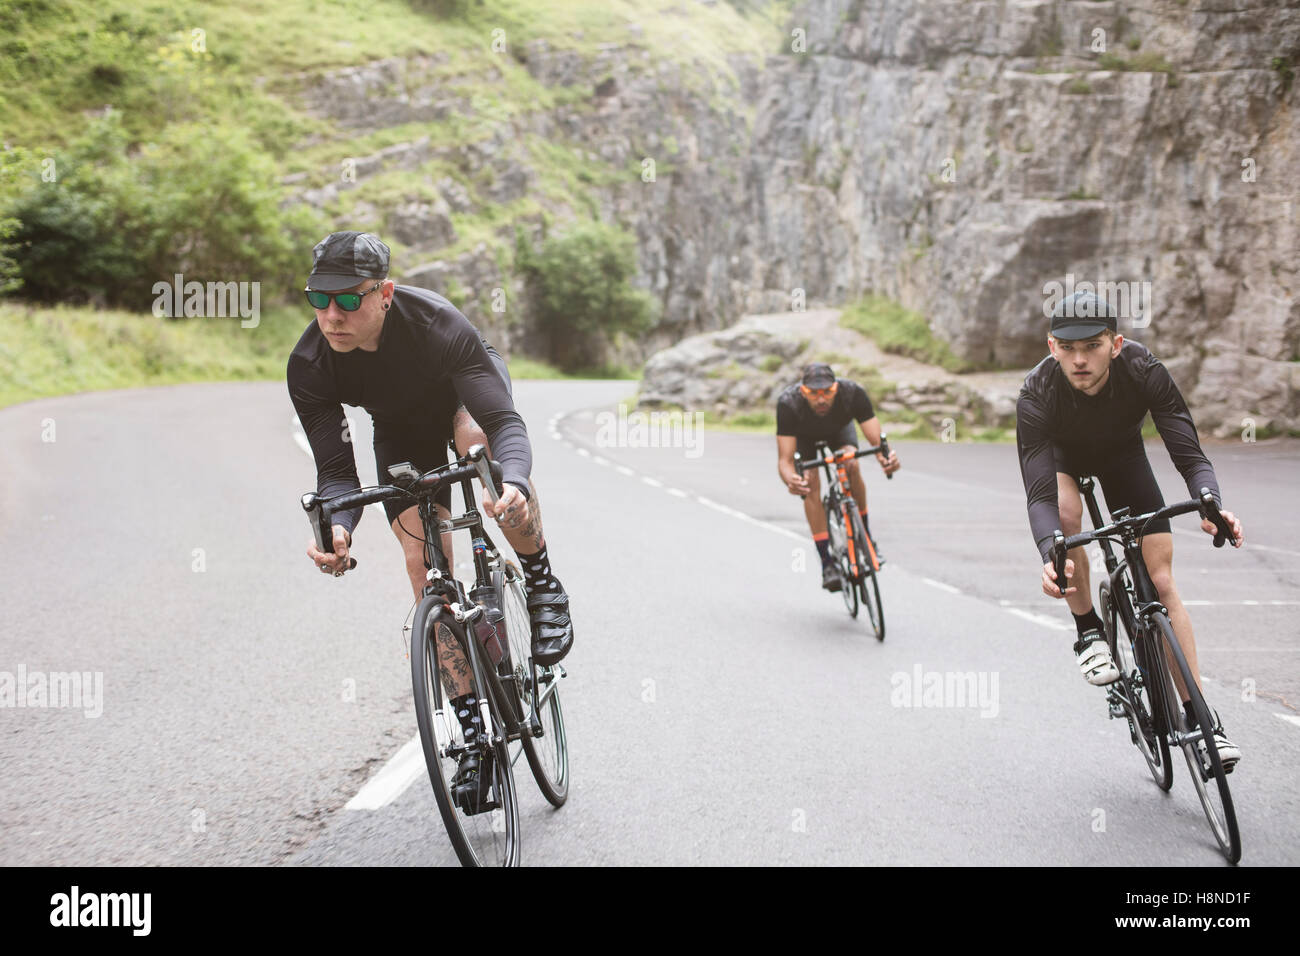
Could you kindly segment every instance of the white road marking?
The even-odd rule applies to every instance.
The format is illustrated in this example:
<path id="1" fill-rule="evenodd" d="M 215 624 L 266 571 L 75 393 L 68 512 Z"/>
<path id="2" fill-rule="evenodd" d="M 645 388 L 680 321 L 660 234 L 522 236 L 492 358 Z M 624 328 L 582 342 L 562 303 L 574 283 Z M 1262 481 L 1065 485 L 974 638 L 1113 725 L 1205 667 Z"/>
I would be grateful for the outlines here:
<path id="1" fill-rule="evenodd" d="M 926 577 L 920 579 L 927 584 L 949 593 L 958 594 L 964 593 L 960 589 L 952 585 Z"/>
<path id="2" fill-rule="evenodd" d="M 652 487 L 661 488 L 663 487 L 663 482 L 651 477 L 642 475 L 641 478 L 642 482 Z"/>
<path id="3" fill-rule="evenodd" d="M 1030 612 L 1019 608 L 1011 607 L 1005 607 L 1008 612 L 1024 619 L 1052 629 L 1065 631 L 1074 630 L 1074 626 L 1047 616 Z"/>
<path id="4" fill-rule="evenodd" d="M 1300 716 L 1279 713 L 1275 712 L 1275 716 L 1283 720 L 1300 727 Z"/>
<path id="5" fill-rule="evenodd" d="M 345 806 L 345 810 L 377 810 L 390 803 L 404 792 L 409 786 L 427 772 L 420 739 L 418 735 L 402 746 L 399 750 L 362 788 Z"/>
<path id="6" fill-rule="evenodd" d="M 600 456 L 593 455 L 591 460 L 594 463 L 601 466 L 610 466 L 610 461 Z"/>
<path id="7" fill-rule="evenodd" d="M 631 469 L 622 465 L 616 465 L 616 471 L 626 476 L 635 477 L 635 472 Z"/>
<path id="8" fill-rule="evenodd" d="M 665 490 L 667 490 L 668 494 L 684 498 L 688 497 L 687 493 L 679 489 L 673 488 L 669 488 Z"/>
<path id="9" fill-rule="evenodd" d="M 587 449 L 580 447 L 576 448 L 577 453 L 581 456 L 591 458 L 591 453 Z"/>

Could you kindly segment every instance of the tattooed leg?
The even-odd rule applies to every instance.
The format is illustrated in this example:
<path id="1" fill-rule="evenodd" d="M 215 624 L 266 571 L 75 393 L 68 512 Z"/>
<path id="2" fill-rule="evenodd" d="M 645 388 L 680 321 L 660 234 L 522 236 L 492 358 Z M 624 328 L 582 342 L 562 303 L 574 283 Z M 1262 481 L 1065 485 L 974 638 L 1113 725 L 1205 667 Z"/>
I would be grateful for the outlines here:
<path id="1" fill-rule="evenodd" d="M 437 625 L 437 652 L 439 671 L 449 698 L 455 698 L 470 693 L 472 689 L 470 665 L 462 647 L 448 628 L 441 624 Z"/>

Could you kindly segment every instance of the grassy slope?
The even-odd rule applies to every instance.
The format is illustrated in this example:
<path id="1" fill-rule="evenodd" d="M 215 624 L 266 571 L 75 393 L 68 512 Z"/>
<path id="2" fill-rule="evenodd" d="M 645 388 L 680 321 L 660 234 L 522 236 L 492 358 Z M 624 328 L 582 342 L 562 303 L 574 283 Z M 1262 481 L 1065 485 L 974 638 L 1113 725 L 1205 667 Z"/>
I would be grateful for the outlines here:
<path id="1" fill-rule="evenodd" d="M 12 0 L 0 6 L 0 142 L 34 163 L 83 134 L 90 112 L 111 104 L 135 139 L 147 144 L 173 121 L 245 127 L 276 162 L 280 174 L 308 173 L 307 186 L 335 178 L 340 161 L 422 136 L 462 141 L 489 133 L 487 120 L 589 98 L 590 89 L 554 90 L 540 86 L 511 53 L 533 39 L 592 55 L 602 43 L 635 41 L 648 47 L 657 61 L 693 65 L 674 72 L 674 81 L 688 88 L 733 81 L 726 57 L 733 52 L 768 53 L 787 2 L 742 18 L 728 3 L 683 5 L 673 0 L 491 0 L 441 4 L 420 0 L 289 0 L 269 5 L 251 0 L 136 2 L 129 0 Z M 0 313 L 8 334 L 0 350 L 0 406 L 41 396 L 93 389 L 220 379 L 282 378 L 285 358 L 309 316 L 289 306 L 267 308 L 258 330 L 241 330 L 237 319 L 167 322 L 148 315 L 65 307 L 41 311 L 0 299 Z M 475 115 L 358 134 L 306 116 L 296 105 L 307 75 L 378 59 L 437 53 L 448 91 L 472 101 Z M 507 206 L 487 204 L 456 218 L 458 241 L 438 255 L 444 259 L 494 236 L 503 223 L 548 209 L 594 217 L 595 203 L 581 189 L 619 174 L 574 152 L 574 144 L 523 142 L 538 179 L 536 193 Z M 331 212 L 343 217 L 357 200 L 380 202 L 423 189 L 440 174 L 463 176 L 435 160 L 418 170 L 384 173 L 348 192 Z M 542 363 L 519 362 L 521 377 L 558 375 Z M 439 5 L 456 9 L 453 19 L 440 19 L 431 12 Z M 496 30 L 508 46 L 503 54 L 491 49 Z M 220 156 L 220 135 L 214 135 L 214 156 Z"/>

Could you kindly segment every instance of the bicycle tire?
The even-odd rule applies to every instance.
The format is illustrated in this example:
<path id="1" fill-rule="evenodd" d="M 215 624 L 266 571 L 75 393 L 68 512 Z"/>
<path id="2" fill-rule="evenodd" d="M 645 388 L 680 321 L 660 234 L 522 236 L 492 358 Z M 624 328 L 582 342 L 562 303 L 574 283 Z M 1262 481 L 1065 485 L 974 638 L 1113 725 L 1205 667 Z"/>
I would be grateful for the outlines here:
<path id="1" fill-rule="evenodd" d="M 823 499 L 827 517 L 827 523 L 831 556 L 838 566 L 841 574 L 841 595 L 850 616 L 856 620 L 859 610 L 858 594 L 847 547 L 847 530 L 843 522 L 843 513 L 840 503 L 829 496 Z"/>
<path id="2" fill-rule="evenodd" d="M 544 797 L 557 809 L 566 802 L 569 789 L 569 754 L 558 685 L 560 673 L 555 666 L 534 667 L 531 657 L 531 627 L 522 572 L 511 562 L 505 562 L 504 567 L 493 572 L 493 586 L 497 589 L 510 648 L 510 659 L 501 663 L 506 670 L 501 676 L 510 680 L 507 692 L 519 694 L 522 715 L 520 743 L 534 778 Z M 535 688 L 548 697 L 537 715 L 542 731 L 540 738 L 531 735 Z"/>
<path id="3" fill-rule="evenodd" d="M 505 741 L 505 730 L 498 715 L 498 706 L 481 671 L 483 657 L 468 646 L 463 626 L 456 622 L 440 599 L 427 595 L 416 610 L 411 633 L 411 662 L 415 708 L 425 762 L 439 812 L 458 859 L 465 866 L 519 866 L 520 852 L 518 808 L 511 763 Z M 455 804 L 450 788 L 457 768 L 457 757 L 447 752 L 450 747 L 465 748 L 463 730 L 446 697 L 437 664 L 436 640 L 431 639 L 437 627 L 446 627 L 471 660 L 471 689 L 477 699 L 487 701 L 492 733 L 497 742 L 483 746 L 491 748 L 493 770 L 492 793 L 499 805 L 495 810 L 469 814 Z"/>
<path id="4" fill-rule="evenodd" d="M 1131 605 L 1119 612 L 1107 578 L 1099 586 L 1099 605 L 1105 633 L 1112 655 L 1121 673 L 1120 681 L 1124 692 L 1123 706 L 1128 716 L 1132 743 L 1143 756 L 1154 781 L 1161 790 L 1168 791 L 1172 785 L 1173 774 L 1167 735 L 1163 730 L 1165 721 L 1154 716 L 1162 711 L 1162 702 L 1159 697 L 1160 685 L 1155 683 L 1154 695 L 1148 683 L 1150 672 L 1144 660 L 1140 663 L 1137 649 L 1140 642 L 1136 626 L 1133 622 Z"/>
<path id="5" fill-rule="evenodd" d="M 1167 616 L 1161 612 L 1151 616 L 1165 645 L 1174 659 L 1182 676 L 1206 749 L 1210 770 L 1208 777 L 1203 771 L 1199 751 L 1195 742 L 1185 742 L 1181 745 L 1188 763 L 1188 768 L 1207 819 L 1223 854 L 1230 863 L 1236 864 L 1241 858 L 1241 843 L 1233 802 L 1216 743 L 1210 730 L 1213 726 L 1209 709 L 1185 659 Z M 1169 689 L 1176 694 L 1170 700 L 1181 700 L 1170 678 Z"/>
<path id="6" fill-rule="evenodd" d="M 860 514 L 855 511 L 852 516 L 853 531 L 858 544 L 855 552 L 863 558 L 864 562 L 861 566 L 859 578 L 856 585 L 859 590 L 861 604 L 866 607 L 870 624 L 878 641 L 883 641 L 885 636 L 885 625 L 876 571 L 865 563 L 866 557 L 872 553 Z"/>

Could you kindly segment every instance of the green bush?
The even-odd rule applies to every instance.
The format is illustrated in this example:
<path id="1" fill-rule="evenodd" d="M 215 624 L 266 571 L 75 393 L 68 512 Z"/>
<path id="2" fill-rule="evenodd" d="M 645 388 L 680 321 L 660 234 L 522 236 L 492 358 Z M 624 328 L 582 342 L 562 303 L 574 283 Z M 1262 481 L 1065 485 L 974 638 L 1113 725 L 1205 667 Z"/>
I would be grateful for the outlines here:
<path id="1" fill-rule="evenodd" d="M 515 263 L 528 280 L 533 292 L 537 325 L 546 339 L 547 358 L 566 372 L 602 365 L 606 338 L 619 331 L 635 335 L 646 331 L 656 319 L 656 303 L 649 294 L 629 284 L 636 271 L 634 237 L 618 227 L 597 223 L 581 224 L 562 236 L 545 237 L 535 250 L 519 232 Z"/>
<path id="2" fill-rule="evenodd" d="M 313 213 L 302 207 L 283 212 L 275 166 L 240 129 L 194 124 L 173 125 L 132 159 L 127 158 L 128 138 L 115 111 L 93 123 L 84 137 L 67 150 L 48 158 L 53 166 L 28 156 L 21 182 L 7 190 L 0 216 L 17 221 L 0 253 L 17 262 L 24 297 L 42 302 L 91 300 L 143 309 L 152 302 L 151 284 L 182 272 L 188 281 L 259 281 L 267 288 L 263 298 L 277 298 L 291 286 L 294 277 L 305 270 L 306 248 L 325 231 Z"/>

